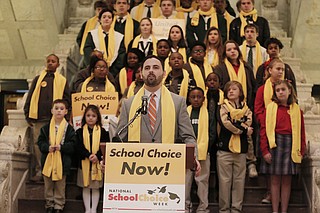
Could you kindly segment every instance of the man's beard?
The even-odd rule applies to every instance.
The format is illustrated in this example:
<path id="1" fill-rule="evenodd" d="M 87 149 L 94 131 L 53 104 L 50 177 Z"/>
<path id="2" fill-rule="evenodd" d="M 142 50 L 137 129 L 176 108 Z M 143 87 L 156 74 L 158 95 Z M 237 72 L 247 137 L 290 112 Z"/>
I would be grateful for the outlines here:
<path id="1" fill-rule="evenodd" d="M 164 77 L 160 76 L 158 78 L 153 74 L 149 74 L 145 79 L 144 77 L 144 81 L 145 85 L 146 85 L 150 87 L 154 87 L 159 85 L 160 84 L 161 84 L 163 78 Z"/>

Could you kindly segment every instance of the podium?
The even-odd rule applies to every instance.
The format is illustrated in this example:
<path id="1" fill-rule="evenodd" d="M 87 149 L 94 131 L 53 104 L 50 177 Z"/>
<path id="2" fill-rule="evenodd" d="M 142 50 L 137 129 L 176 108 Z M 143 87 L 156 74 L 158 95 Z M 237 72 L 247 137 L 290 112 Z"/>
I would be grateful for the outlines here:
<path id="1" fill-rule="evenodd" d="M 101 150 L 105 150 L 104 154 L 105 164 L 104 193 L 103 212 L 158 212 L 162 211 L 171 212 L 184 212 L 185 206 L 185 172 L 186 168 L 194 168 L 194 146 L 183 144 L 139 143 L 107 143 L 102 145 Z"/>

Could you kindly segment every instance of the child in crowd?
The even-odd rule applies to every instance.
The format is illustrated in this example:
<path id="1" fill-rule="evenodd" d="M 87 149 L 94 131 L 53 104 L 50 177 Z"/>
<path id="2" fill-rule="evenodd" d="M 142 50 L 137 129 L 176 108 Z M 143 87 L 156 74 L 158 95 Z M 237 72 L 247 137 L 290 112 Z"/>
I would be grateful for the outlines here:
<path id="1" fill-rule="evenodd" d="M 196 212 L 209 212 L 208 205 L 209 175 L 210 177 L 210 155 L 209 151 L 211 150 L 213 143 L 214 136 L 215 131 L 214 130 L 216 126 L 214 119 L 210 119 L 208 111 L 206 105 L 204 104 L 205 96 L 204 91 L 199 87 L 194 87 L 188 94 L 188 99 L 191 104 L 187 109 L 193 128 L 195 134 L 197 138 L 198 154 L 198 159 L 200 163 L 201 167 L 201 172 L 196 178 L 191 170 L 186 170 L 186 211 L 190 212 L 192 209 L 191 196 L 190 198 L 191 186 L 194 178 L 198 187 L 197 192 L 199 199 L 199 204 Z"/>
<path id="2" fill-rule="evenodd" d="M 161 15 L 157 18 L 162 19 L 176 19 L 177 17 L 176 18 L 176 13 L 174 4 L 175 4 L 174 0 L 161 0 L 160 3 Z"/>
<path id="3" fill-rule="evenodd" d="M 246 105 L 242 85 L 236 81 L 230 81 L 225 85 L 224 94 L 225 99 L 223 104 L 219 107 L 218 120 L 221 127 L 219 134 L 217 160 L 219 183 L 219 212 L 241 212 L 244 194 L 244 189 L 246 170 L 246 154 L 248 150 L 248 142 L 247 137 L 253 134 L 253 128 L 251 127 L 252 121 L 252 113 L 248 106 Z"/>
<path id="4" fill-rule="evenodd" d="M 186 61 L 187 61 L 187 45 L 185 40 L 184 35 L 182 28 L 178 25 L 174 25 L 170 28 L 169 33 L 168 40 L 171 50 L 171 52 L 178 52 L 183 56 L 183 60 Z"/>
<path id="5" fill-rule="evenodd" d="M 137 48 L 133 48 L 129 50 L 128 49 L 124 62 L 124 66 L 119 73 L 116 78 L 116 90 L 120 92 L 122 96 L 123 95 L 125 91 L 131 84 L 134 80 L 134 70 L 138 65 L 138 64 L 142 62 L 144 55 L 142 51 L 141 51 Z"/>
<path id="6" fill-rule="evenodd" d="M 206 49 L 206 58 L 207 60 L 213 67 L 219 64 L 222 58 L 223 48 L 223 46 L 221 34 L 218 28 L 214 27 L 211 27 L 207 32 L 205 39 Z"/>
<path id="7" fill-rule="evenodd" d="M 264 83 L 268 77 L 268 72 L 267 68 L 269 63 L 275 58 L 280 58 L 280 52 L 283 47 L 284 47 L 282 43 L 279 39 L 275 38 L 272 37 L 265 42 L 265 45 L 267 49 L 267 52 L 269 56 L 269 60 L 259 66 L 257 70 L 256 76 L 257 88 L 264 84 Z M 295 90 L 296 90 L 296 83 L 295 76 L 291 68 L 288 64 L 285 63 L 284 78 L 288 80 L 292 85 Z"/>
<path id="8" fill-rule="evenodd" d="M 135 95 L 142 87 L 144 84 L 144 82 L 142 76 L 142 64 L 138 64 L 134 69 L 134 70 L 133 80 L 129 87 L 125 90 L 123 97 L 126 98 L 128 98 Z"/>
<path id="9" fill-rule="evenodd" d="M 85 110 L 84 115 L 82 119 L 82 127 L 76 131 L 77 141 L 77 151 L 82 163 L 79 163 L 77 185 L 83 188 L 83 200 L 85 208 L 85 213 L 96 213 L 99 200 L 99 188 L 101 188 L 103 184 L 103 177 L 99 161 L 100 162 L 102 159 L 102 153 L 100 149 L 100 141 L 106 141 L 104 142 L 110 141 L 108 133 L 102 127 L 101 119 L 101 115 L 98 107 L 94 105 L 88 105 Z"/>
<path id="10" fill-rule="evenodd" d="M 183 68 L 184 63 L 183 56 L 178 52 L 173 52 L 169 57 L 169 64 L 171 68 L 170 72 L 168 73 L 164 83 L 166 87 L 167 87 L 169 91 L 184 97 L 187 98 L 187 94 L 190 89 L 196 86 L 195 81 L 189 77 L 189 72 L 184 69 Z"/>
<path id="11" fill-rule="evenodd" d="M 68 113 L 67 102 L 61 99 L 56 99 L 53 103 L 51 110 L 53 116 L 52 117 L 49 123 L 41 128 L 38 143 L 39 148 L 42 154 L 41 158 L 42 172 L 44 180 L 45 194 L 46 203 L 45 207 L 48 213 L 58 213 L 62 212 L 65 204 L 65 198 L 66 176 L 69 175 L 70 171 L 75 142 L 75 133 L 73 127 L 66 122 L 65 115 Z"/>
<path id="12" fill-rule="evenodd" d="M 46 57 L 46 68 L 37 76 L 33 80 L 30 87 L 26 101 L 24 107 L 24 112 L 26 120 L 31 127 L 33 127 L 33 141 L 34 143 L 33 150 L 35 157 L 36 162 L 35 167 L 35 176 L 32 177 L 31 180 L 38 181 L 42 178 L 41 175 L 40 163 L 41 159 L 41 154 L 37 145 L 37 142 L 41 127 L 42 127 L 49 122 L 52 116 L 51 111 L 53 100 L 58 99 L 62 99 L 66 101 L 69 106 L 70 104 L 70 92 L 66 78 L 56 71 L 59 66 L 59 58 L 55 54 L 51 54 Z"/>
<path id="13" fill-rule="evenodd" d="M 191 56 L 188 61 L 184 66 L 185 69 L 189 72 L 190 78 L 194 79 L 196 83 L 197 86 L 201 88 L 205 91 L 205 80 L 210 73 L 214 71 L 212 67 L 205 58 L 206 50 L 206 46 L 203 42 L 197 41 L 190 46 L 191 54 Z"/>
<path id="14" fill-rule="evenodd" d="M 170 49 L 170 45 L 168 40 L 166 39 L 159 39 L 157 43 L 157 56 L 160 58 L 165 71 L 168 72 L 170 69 L 168 61 L 168 57 L 171 51 Z"/>
<path id="15" fill-rule="evenodd" d="M 298 174 L 299 169 L 305 150 L 305 132 L 303 114 L 298 105 L 294 89 L 290 83 L 286 80 L 282 80 L 274 83 L 272 101 L 267 107 L 265 114 L 265 118 L 261 125 L 260 138 L 260 146 L 264 161 L 262 161 L 261 171 L 271 175 L 271 186 L 272 208 L 273 212 L 278 212 L 279 208 L 279 204 L 281 201 L 281 212 L 287 212 L 291 189 L 291 183 L 292 175 Z"/>

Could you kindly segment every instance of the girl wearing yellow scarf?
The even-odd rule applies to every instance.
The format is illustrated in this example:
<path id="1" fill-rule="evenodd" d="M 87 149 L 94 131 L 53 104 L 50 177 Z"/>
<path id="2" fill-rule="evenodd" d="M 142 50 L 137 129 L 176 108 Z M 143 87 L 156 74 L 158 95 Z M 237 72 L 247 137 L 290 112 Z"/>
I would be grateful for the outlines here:
<path id="1" fill-rule="evenodd" d="M 179 52 L 183 57 L 184 62 L 188 61 L 187 60 L 187 47 L 183 31 L 181 27 L 177 25 L 173 25 L 169 30 L 168 41 L 172 52 Z"/>
<path id="2" fill-rule="evenodd" d="M 143 18 L 140 22 L 140 28 L 141 34 L 136 37 L 131 43 L 131 45 L 129 45 L 129 49 L 132 48 L 138 48 L 146 55 L 144 56 L 152 55 L 156 55 L 157 51 L 157 40 L 153 34 L 152 33 L 152 23 L 151 19 L 147 18 Z"/>
<path id="3" fill-rule="evenodd" d="M 103 9 L 99 15 L 100 26 L 96 29 L 89 32 L 84 48 L 84 59 L 87 66 L 90 62 L 90 56 L 93 50 L 97 49 L 103 53 L 103 57 L 107 62 L 109 67 L 111 67 L 118 57 L 120 53 L 124 52 L 125 49 L 123 41 L 123 35 L 120 33 L 114 30 L 113 18 L 114 18 L 113 12 L 107 9 Z"/>
<path id="4" fill-rule="evenodd" d="M 92 73 L 91 76 L 86 79 L 83 83 L 79 85 L 78 90 L 78 92 L 84 93 L 87 92 L 99 91 L 112 92 L 116 92 L 116 90 L 113 84 L 109 81 L 107 77 L 108 69 L 106 61 L 102 59 L 98 59 L 97 61 L 93 61 L 90 68 Z"/>
<path id="5" fill-rule="evenodd" d="M 268 73 L 270 77 L 266 80 L 265 84 L 260 87 L 257 91 L 256 95 L 255 104 L 254 111 L 255 109 L 255 114 L 260 125 L 263 120 L 263 115 L 267 106 L 272 102 L 273 90 L 273 84 L 278 81 L 284 79 L 284 72 L 285 66 L 282 60 L 277 58 L 272 60 L 269 64 L 267 68 Z"/>
<path id="6" fill-rule="evenodd" d="M 251 110 L 254 104 L 254 97 L 255 81 L 252 69 L 243 60 L 241 52 L 238 44 L 234 41 L 229 40 L 225 43 L 224 47 L 223 56 L 223 63 L 219 64 L 218 66 L 214 67 L 214 71 L 216 72 L 219 77 L 221 85 L 223 89 L 227 82 L 231 80 L 237 81 L 241 83 L 244 93 L 245 101 Z"/>
<path id="7" fill-rule="evenodd" d="M 89 105 L 85 110 L 82 120 L 82 128 L 77 130 L 77 139 L 78 143 L 77 145 L 78 155 L 81 161 L 79 166 L 78 173 L 77 185 L 83 188 L 83 200 L 86 212 L 90 211 L 92 212 L 96 212 L 97 207 L 99 199 L 99 188 L 101 188 L 103 184 L 103 177 L 101 169 L 100 162 L 102 159 L 102 153 L 100 149 L 100 141 L 106 142 L 110 141 L 108 133 L 102 128 L 101 115 L 97 106 L 93 105 Z M 92 207 L 90 209 L 90 203 L 92 203 Z"/>
<path id="8" fill-rule="evenodd" d="M 290 83 L 285 80 L 282 80 L 275 83 L 274 87 L 273 100 L 267 107 L 266 112 L 266 118 L 261 127 L 260 134 L 260 146 L 264 160 L 261 167 L 262 172 L 271 175 L 271 191 L 273 212 L 278 211 L 280 200 L 281 200 L 281 212 L 287 212 L 288 204 L 290 196 L 291 186 L 291 176 L 298 174 L 299 170 L 297 164 L 301 164 L 305 149 L 305 134 L 303 116 L 302 112 L 296 102 L 297 101 L 294 89 Z M 280 192 L 281 190 L 281 198 L 279 196 Z M 272 184 L 274 183 L 281 183 L 279 184 Z"/>
<path id="9" fill-rule="evenodd" d="M 219 180 L 219 185 L 224 187 L 229 190 L 223 190 L 219 192 L 219 199 L 223 202 L 219 202 L 219 207 L 230 211 L 232 206 L 237 211 L 241 212 L 242 206 L 241 206 L 243 199 L 243 193 L 240 192 L 244 190 L 244 185 L 246 172 L 246 154 L 248 150 L 248 141 L 247 137 L 252 135 L 254 129 L 251 127 L 252 121 L 252 113 L 244 101 L 244 93 L 241 84 L 236 81 L 230 81 L 225 85 L 224 94 L 225 98 L 224 103 L 220 108 L 218 115 L 218 120 L 221 125 L 221 130 L 219 134 L 217 158 L 217 165 Z M 231 196 L 231 203 L 230 204 L 230 198 Z M 238 193 L 233 193 L 234 191 Z"/>
<path id="10" fill-rule="evenodd" d="M 207 61 L 211 64 L 212 67 L 217 66 L 220 62 L 222 57 L 223 47 L 223 43 L 220 31 L 219 30 L 217 27 L 212 27 L 207 31 L 204 43 L 206 44 L 206 57 Z"/>

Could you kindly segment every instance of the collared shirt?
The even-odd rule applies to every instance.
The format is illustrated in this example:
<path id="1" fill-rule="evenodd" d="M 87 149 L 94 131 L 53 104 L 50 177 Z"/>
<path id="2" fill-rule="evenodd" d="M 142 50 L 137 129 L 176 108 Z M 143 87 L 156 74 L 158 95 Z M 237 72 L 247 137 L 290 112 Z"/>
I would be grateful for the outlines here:
<path id="1" fill-rule="evenodd" d="M 122 23 L 124 23 L 126 21 L 127 17 L 127 15 L 125 15 L 124 17 L 123 15 L 122 19 L 120 19 L 122 17 L 119 16 L 118 15 L 116 20 L 119 22 L 121 20 L 121 24 Z"/>
<path id="2" fill-rule="evenodd" d="M 156 108 L 158 113 L 160 99 L 161 97 L 161 87 L 156 91 L 152 93 L 156 94 L 155 98 L 154 96 L 156 103 Z M 145 90 L 145 94 L 148 98 L 148 106 L 150 101 L 150 100 L 152 92 L 151 92 L 146 89 Z"/>
<path id="3" fill-rule="evenodd" d="M 253 63 L 253 70 L 257 70 L 254 68 L 258 68 L 261 64 L 256 64 L 256 49 L 255 45 L 252 49 Z M 263 63 L 268 60 L 268 55 L 265 48 L 261 46 L 260 45 L 261 51 L 262 63 Z M 248 61 L 248 57 L 250 49 L 250 48 L 248 45 L 246 48 L 246 59 L 244 60 Z M 241 51 L 242 48 L 242 45 L 239 47 Z"/>

